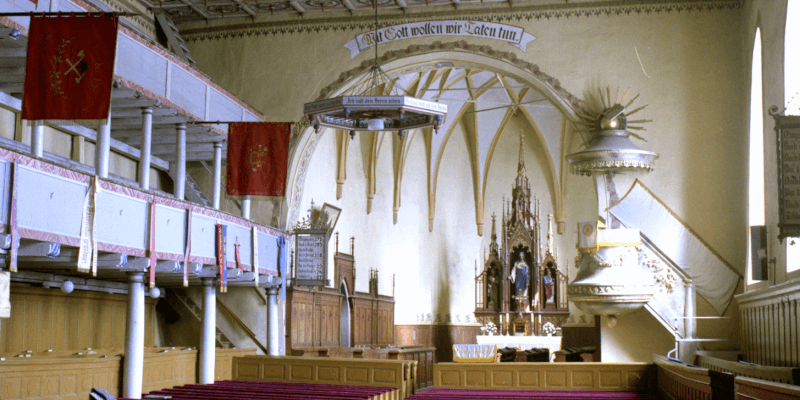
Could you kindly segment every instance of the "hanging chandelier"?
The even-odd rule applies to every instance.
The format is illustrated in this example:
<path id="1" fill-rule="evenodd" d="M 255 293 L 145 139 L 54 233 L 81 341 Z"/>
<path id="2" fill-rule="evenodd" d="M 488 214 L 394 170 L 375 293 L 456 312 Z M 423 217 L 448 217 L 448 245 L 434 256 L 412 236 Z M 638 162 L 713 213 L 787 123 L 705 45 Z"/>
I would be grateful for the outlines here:
<path id="1" fill-rule="evenodd" d="M 375 28 L 372 35 L 365 35 L 375 41 L 375 58 L 369 72 L 354 84 L 351 94 L 304 104 L 304 114 L 317 134 L 322 126 L 348 131 L 353 139 L 356 131 L 397 131 L 401 138 L 407 130 L 431 127 L 437 133 L 440 126 L 444 123 L 447 111 L 447 105 L 414 97 L 398 84 L 390 79 L 381 68 L 378 62 L 378 15 L 377 0 L 373 0 L 375 11 Z"/>

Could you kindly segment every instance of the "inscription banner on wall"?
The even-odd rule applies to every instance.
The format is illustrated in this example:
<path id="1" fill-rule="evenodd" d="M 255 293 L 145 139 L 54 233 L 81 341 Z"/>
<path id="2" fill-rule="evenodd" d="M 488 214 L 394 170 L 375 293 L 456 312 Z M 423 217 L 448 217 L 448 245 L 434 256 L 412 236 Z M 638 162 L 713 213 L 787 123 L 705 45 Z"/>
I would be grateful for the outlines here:
<path id="1" fill-rule="evenodd" d="M 362 52 L 378 44 L 392 42 L 399 40 L 436 36 L 456 36 L 475 37 L 498 40 L 506 42 L 525 51 L 528 43 L 536 38 L 525 32 L 523 28 L 504 24 L 478 21 L 442 20 L 438 21 L 416 22 L 390 26 L 377 30 L 377 37 L 375 31 L 360 34 L 343 46 L 350 50 L 352 59 Z"/>
<path id="2" fill-rule="evenodd" d="M 777 135 L 778 163 L 779 214 L 779 232 L 778 236 L 781 241 L 787 237 L 800 237 L 800 116 L 785 116 L 774 114 L 776 110 L 774 106 L 769 110 L 775 119 L 775 128 Z"/>
<path id="3" fill-rule="evenodd" d="M 296 257 L 295 261 L 296 267 L 294 284 L 302 286 L 323 286 L 328 284 L 327 275 L 327 246 L 328 240 L 327 231 L 323 231 L 319 233 L 306 232 L 298 233 L 295 241 L 296 247 Z"/>

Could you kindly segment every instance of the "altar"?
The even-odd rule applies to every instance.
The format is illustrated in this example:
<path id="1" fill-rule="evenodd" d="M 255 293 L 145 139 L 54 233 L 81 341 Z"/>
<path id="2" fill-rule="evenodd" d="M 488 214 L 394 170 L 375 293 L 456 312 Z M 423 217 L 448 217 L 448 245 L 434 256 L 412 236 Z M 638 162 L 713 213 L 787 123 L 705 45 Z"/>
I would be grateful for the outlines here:
<path id="1" fill-rule="evenodd" d="M 521 351 L 528 350 L 534 348 L 548 348 L 551 354 L 561 349 L 561 336 L 519 336 L 497 335 L 477 335 L 477 344 L 495 344 L 499 348 L 511 347 L 512 348 L 517 348 Z"/>

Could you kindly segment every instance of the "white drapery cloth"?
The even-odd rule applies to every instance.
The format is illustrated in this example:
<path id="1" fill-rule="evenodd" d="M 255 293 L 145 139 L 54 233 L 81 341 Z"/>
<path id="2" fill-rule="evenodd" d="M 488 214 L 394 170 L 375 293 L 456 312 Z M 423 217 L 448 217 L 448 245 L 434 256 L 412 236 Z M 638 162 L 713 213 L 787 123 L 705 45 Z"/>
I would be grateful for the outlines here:
<path id="1" fill-rule="evenodd" d="M 494 362 L 497 354 L 497 346 L 493 344 L 453 344 L 454 356 L 454 362 Z"/>
<path id="2" fill-rule="evenodd" d="M 694 280 L 697 292 L 711 304 L 719 314 L 723 314 L 731 300 L 741 275 L 736 271 L 731 266 L 680 219 L 646 187 L 637 179 L 626 195 L 616 204 L 607 210 L 624 225 L 630 228 L 636 228 L 668 257 Z"/>

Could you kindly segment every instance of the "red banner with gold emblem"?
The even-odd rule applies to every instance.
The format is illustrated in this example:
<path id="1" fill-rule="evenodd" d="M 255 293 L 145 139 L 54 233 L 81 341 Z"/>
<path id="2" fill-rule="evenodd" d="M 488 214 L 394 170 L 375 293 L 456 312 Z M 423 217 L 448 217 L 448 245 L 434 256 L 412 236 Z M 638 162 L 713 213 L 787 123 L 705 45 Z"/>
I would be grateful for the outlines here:
<path id="1" fill-rule="evenodd" d="M 226 194 L 233 195 L 284 196 L 288 161 L 289 140 L 291 127 L 291 123 L 280 123 L 261 122 L 257 123 L 229 123 L 227 159 L 227 185 Z"/>
<path id="2" fill-rule="evenodd" d="M 38 17 L 34 15 L 31 19 L 21 119 L 32 120 L 56 120 L 74 124 L 94 124 L 107 119 L 109 115 L 117 36 L 118 18 L 106 16 L 70 17 Z"/>

